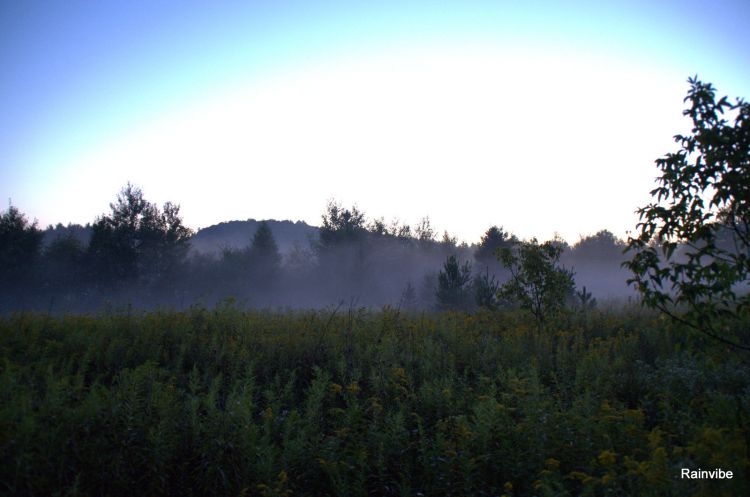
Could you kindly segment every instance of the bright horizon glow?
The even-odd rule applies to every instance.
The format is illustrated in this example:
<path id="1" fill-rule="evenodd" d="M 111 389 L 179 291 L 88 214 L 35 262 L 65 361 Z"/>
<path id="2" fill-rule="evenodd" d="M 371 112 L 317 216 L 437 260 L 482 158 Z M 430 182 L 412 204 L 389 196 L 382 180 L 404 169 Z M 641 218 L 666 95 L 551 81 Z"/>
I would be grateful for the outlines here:
<path id="1" fill-rule="evenodd" d="M 731 54 L 711 57 L 711 46 L 699 44 L 680 54 L 677 24 L 656 31 L 653 18 L 636 24 L 614 24 L 619 16 L 633 21 L 634 12 L 594 10 L 584 2 L 560 25 L 551 21 L 559 11 L 537 14 L 517 10 L 480 16 L 481 10 L 440 14 L 415 8 L 390 22 L 387 11 L 339 11 L 332 22 L 317 14 L 263 12 L 263 28 L 242 30 L 241 18 L 193 19 L 192 29 L 176 26 L 121 52 L 130 53 L 109 95 L 106 76 L 89 72 L 100 84 L 68 93 L 69 101 L 55 103 L 37 128 L 6 148 L 0 190 L 40 225 L 90 222 L 104 212 L 127 181 L 143 188 L 146 198 L 160 204 L 168 200 L 181 204 L 185 222 L 194 229 L 233 219 L 291 219 L 318 225 L 327 199 L 356 205 L 370 217 L 396 218 L 413 225 L 428 214 L 435 228 L 473 243 L 492 225 L 500 225 L 521 237 L 547 239 L 556 232 L 570 242 L 604 228 L 622 237 L 636 225 L 635 209 L 647 203 L 656 173 L 653 160 L 676 148 L 671 136 L 690 129 L 682 114 L 687 76 L 695 73 L 716 85 L 720 96 L 748 89 L 747 69 L 730 69 Z M 602 16 L 596 23 L 577 16 L 593 13 Z M 662 43 L 662 52 L 649 53 L 649 43 Z M 253 42 L 241 50 L 244 30 Z M 721 78 L 699 71 L 720 69 Z M 164 79 L 145 78 L 150 73 L 164 75 Z M 208 35 L 196 35 L 205 24 Z M 700 57 L 694 65 L 687 55 Z M 166 42 L 172 33 L 178 42 Z"/>
<path id="2" fill-rule="evenodd" d="M 54 179 L 45 195 L 53 205 L 65 203 L 66 192 L 81 185 L 97 199 L 82 205 L 81 217 L 97 204 L 105 206 L 127 180 L 144 186 L 147 198 L 171 199 L 182 204 L 186 223 L 197 227 L 235 218 L 299 219 L 317 225 L 327 198 L 358 206 L 371 216 L 397 217 L 412 214 L 405 222 L 415 223 L 424 215 L 430 215 L 434 225 L 471 242 L 492 224 L 502 224 L 518 235 L 550 237 L 556 229 L 568 239 L 614 225 L 631 225 L 632 212 L 612 212 L 619 196 L 636 190 L 654 175 L 652 160 L 671 140 L 671 134 L 682 126 L 680 97 L 665 106 L 663 102 L 681 89 L 625 66 L 617 67 L 603 61 L 528 54 L 507 55 L 463 50 L 453 55 L 442 50 L 333 63 L 275 77 L 189 107 L 158 120 L 60 168 L 66 174 Z M 619 178 L 616 185 L 606 180 L 635 162 L 646 166 Z M 521 206 L 535 222 L 532 227 L 518 223 L 516 206 Z M 599 206 L 571 230 L 565 221 L 591 210 L 591 204 Z M 644 122 L 644 111 L 666 108 L 665 114 Z M 541 164 L 554 164 L 542 179 L 535 168 Z M 202 212 L 201 196 L 215 205 L 212 212 Z M 554 92 L 540 83 L 559 76 Z M 569 130 L 575 130 L 578 140 L 570 140 Z M 627 144 L 642 143 L 638 150 Z"/>

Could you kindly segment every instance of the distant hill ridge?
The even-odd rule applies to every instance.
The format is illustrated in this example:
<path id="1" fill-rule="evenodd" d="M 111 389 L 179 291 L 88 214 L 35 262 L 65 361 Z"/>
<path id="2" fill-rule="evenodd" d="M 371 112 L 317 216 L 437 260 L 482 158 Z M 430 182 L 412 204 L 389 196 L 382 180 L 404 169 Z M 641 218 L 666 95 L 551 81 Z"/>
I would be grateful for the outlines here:
<path id="1" fill-rule="evenodd" d="M 218 254 L 223 248 L 240 249 L 249 246 L 261 220 L 250 219 L 223 222 L 198 230 L 191 240 L 191 251 L 206 254 Z M 297 244 L 304 247 L 308 245 L 310 238 L 316 239 L 318 235 L 318 228 L 301 221 L 280 220 L 267 220 L 281 254 L 287 253 Z M 92 230 L 90 225 L 83 226 L 71 224 L 67 226 L 59 225 L 43 230 L 43 245 L 47 246 L 57 238 L 71 235 L 85 245 L 89 242 Z"/>
<path id="2" fill-rule="evenodd" d="M 191 247 L 193 251 L 207 254 L 220 252 L 223 248 L 238 249 L 249 246 L 261 220 L 249 219 L 244 221 L 238 220 L 224 222 L 198 230 L 191 240 Z M 301 221 L 279 220 L 267 220 L 269 227 L 282 254 L 290 251 L 295 244 L 307 246 L 311 237 L 316 239 L 318 235 L 318 228 Z"/>

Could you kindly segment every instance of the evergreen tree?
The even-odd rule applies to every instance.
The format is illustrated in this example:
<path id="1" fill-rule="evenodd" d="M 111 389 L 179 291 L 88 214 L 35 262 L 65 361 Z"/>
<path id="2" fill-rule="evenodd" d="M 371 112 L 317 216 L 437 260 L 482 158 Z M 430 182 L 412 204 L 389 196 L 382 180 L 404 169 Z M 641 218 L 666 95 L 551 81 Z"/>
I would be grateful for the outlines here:
<path id="1" fill-rule="evenodd" d="M 435 295 L 437 300 L 438 308 L 442 310 L 466 310 L 469 306 L 471 299 L 469 288 L 471 279 L 471 266 L 468 261 L 461 265 L 455 255 L 450 255 L 447 259 L 438 275 L 438 287 Z"/>
<path id="2" fill-rule="evenodd" d="M 266 221 L 262 221 L 259 225 L 253 238 L 249 251 L 249 255 L 251 270 L 259 281 L 264 283 L 277 275 L 281 262 L 281 256 L 272 232 Z"/>
<path id="3" fill-rule="evenodd" d="M 498 250 L 510 247 L 517 241 L 516 237 L 504 231 L 503 227 L 491 226 L 482 237 L 475 253 L 475 260 L 481 264 L 487 266 L 492 263 L 496 263 Z"/>
<path id="4" fill-rule="evenodd" d="M 42 237 L 42 233 L 37 227 L 37 222 L 29 223 L 25 216 L 16 207 L 11 205 L 8 210 L 0 214 L 0 285 L 17 285 L 21 283 L 28 283 L 32 273 L 34 263 L 39 255 Z"/>
<path id="5" fill-rule="evenodd" d="M 496 309 L 498 306 L 498 299 L 497 294 L 499 287 L 494 275 L 490 274 L 486 269 L 484 274 L 477 274 L 473 281 L 475 301 L 477 306 L 492 310 Z"/>
<path id="6" fill-rule="evenodd" d="M 416 290 L 411 281 L 408 281 L 401 295 L 399 303 L 399 308 L 407 311 L 416 309 L 418 302 Z"/>

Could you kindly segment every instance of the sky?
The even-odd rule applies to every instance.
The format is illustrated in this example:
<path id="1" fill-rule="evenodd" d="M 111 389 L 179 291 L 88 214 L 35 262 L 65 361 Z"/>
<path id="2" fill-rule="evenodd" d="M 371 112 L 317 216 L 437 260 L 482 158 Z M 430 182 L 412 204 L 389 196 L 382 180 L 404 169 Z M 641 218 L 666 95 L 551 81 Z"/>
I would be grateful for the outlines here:
<path id="1" fill-rule="evenodd" d="M 622 237 L 635 228 L 637 208 L 646 204 L 657 173 L 653 160 L 676 149 L 672 136 L 691 129 L 682 113 L 689 75 L 713 83 L 721 96 L 750 97 L 750 1 L 643 1 L 345 2 L 47 1 L 1 2 L 0 8 L 0 196 L 41 225 L 91 222 L 106 211 L 127 181 L 142 188 L 147 199 L 160 204 L 169 200 L 180 204 L 185 222 L 194 229 L 233 219 L 291 219 L 318 225 L 328 199 L 357 206 L 368 215 L 412 224 L 429 215 L 433 226 L 471 244 L 491 225 L 501 225 L 518 236 L 546 239 L 557 233 L 571 242 L 605 228 Z"/>

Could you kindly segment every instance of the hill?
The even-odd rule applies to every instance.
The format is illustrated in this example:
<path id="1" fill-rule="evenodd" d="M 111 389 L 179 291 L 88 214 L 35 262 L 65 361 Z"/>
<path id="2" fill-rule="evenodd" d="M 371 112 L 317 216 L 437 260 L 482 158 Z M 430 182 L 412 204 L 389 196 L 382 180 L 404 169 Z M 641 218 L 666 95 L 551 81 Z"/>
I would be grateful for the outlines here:
<path id="1" fill-rule="evenodd" d="M 218 253 L 224 248 L 239 249 L 249 245 L 261 221 L 253 219 L 243 221 L 239 220 L 224 222 L 199 230 L 191 240 L 191 247 L 193 251 L 209 254 Z M 287 220 L 280 221 L 274 220 L 267 221 L 281 253 L 286 253 L 296 244 L 305 246 L 309 243 L 310 237 L 317 238 L 318 228 L 301 221 L 294 222 Z"/>

